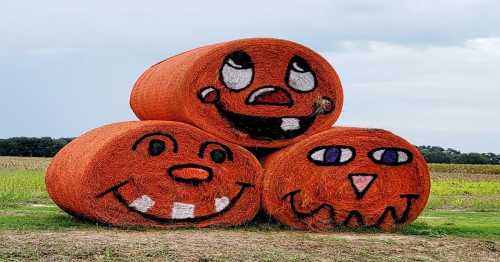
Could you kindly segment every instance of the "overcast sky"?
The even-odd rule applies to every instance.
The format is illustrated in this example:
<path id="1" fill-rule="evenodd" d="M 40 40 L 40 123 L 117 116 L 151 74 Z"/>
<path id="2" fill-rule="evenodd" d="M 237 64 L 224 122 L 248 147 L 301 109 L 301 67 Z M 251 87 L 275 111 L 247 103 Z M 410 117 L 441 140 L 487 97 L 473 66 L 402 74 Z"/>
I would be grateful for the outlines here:
<path id="1" fill-rule="evenodd" d="M 500 0 L 362 1 L 270 1 L 136 1 L 66 1 L 36 1 L 2 0 L 0 4 L 0 98 L 2 109 L 0 113 L 0 137 L 25 136 L 75 136 L 106 123 L 136 119 L 128 105 L 130 90 L 137 77 L 150 65 L 174 54 L 202 45 L 245 37 L 278 37 L 305 44 L 325 56 L 340 74 L 345 94 L 345 107 L 338 124 L 388 129 L 419 145 L 427 144 L 458 148 L 463 151 L 500 152 Z"/>

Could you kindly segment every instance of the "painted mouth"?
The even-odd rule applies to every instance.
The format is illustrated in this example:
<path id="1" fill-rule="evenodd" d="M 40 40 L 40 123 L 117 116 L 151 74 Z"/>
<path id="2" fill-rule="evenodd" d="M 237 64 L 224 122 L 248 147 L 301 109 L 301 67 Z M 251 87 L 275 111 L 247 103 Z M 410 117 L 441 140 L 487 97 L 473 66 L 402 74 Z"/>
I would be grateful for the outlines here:
<path id="1" fill-rule="evenodd" d="M 148 213 L 148 210 L 156 204 L 153 199 L 147 195 L 143 195 L 131 202 L 128 201 L 120 194 L 119 189 L 129 183 L 129 181 L 124 181 L 97 195 L 96 198 L 100 198 L 111 192 L 117 201 L 125 207 L 131 212 L 138 214 L 144 218 L 161 224 L 192 223 L 200 222 L 220 216 L 229 211 L 239 200 L 247 189 L 254 186 L 253 184 L 242 182 L 236 182 L 236 185 L 240 187 L 240 189 L 234 197 L 230 198 L 226 196 L 214 199 L 214 212 L 206 215 L 198 216 L 194 216 L 195 205 L 188 203 L 174 202 L 171 212 L 171 217 L 162 217 Z"/>
<path id="2" fill-rule="evenodd" d="M 215 105 L 220 114 L 236 129 L 249 135 L 251 138 L 259 140 L 276 140 L 293 138 L 306 132 L 314 122 L 318 114 L 322 114 L 322 111 L 316 108 L 312 113 L 306 116 L 296 116 L 274 117 L 252 116 L 237 113 L 227 110 L 223 104 L 218 101 Z"/>
<path id="3" fill-rule="evenodd" d="M 236 129 L 247 134 L 252 138 L 258 140 L 276 140 L 293 138 L 302 134 L 307 131 L 314 122 L 317 116 L 321 114 L 327 114 L 331 112 L 335 109 L 335 104 L 333 100 L 328 97 L 318 97 L 314 103 L 312 112 L 308 115 L 304 116 L 290 116 L 276 117 L 254 116 L 246 115 L 230 111 L 226 107 L 221 101 L 220 91 L 212 86 L 208 86 L 199 90 L 197 97 L 202 103 L 209 104 L 214 104 L 221 116 L 225 119 Z M 246 105 L 260 105 L 283 106 L 291 107 L 293 104 L 293 100 L 288 92 L 280 87 L 270 86 L 264 86 L 250 94 L 246 101 Z"/>
<path id="4" fill-rule="evenodd" d="M 368 227 L 380 227 L 389 215 L 394 220 L 396 224 L 402 224 L 408 221 L 408 217 L 412 206 L 413 200 L 417 200 L 420 196 L 417 194 L 403 194 L 399 197 L 406 200 L 405 207 L 400 216 L 397 215 L 396 207 L 392 206 L 387 206 L 374 224 L 367 225 L 362 213 L 357 210 L 352 210 L 343 221 L 337 221 L 335 209 L 332 205 L 324 203 L 319 206 L 318 207 L 308 211 L 300 211 L 295 205 L 295 197 L 301 190 L 297 190 L 285 194 L 282 198 L 284 201 L 289 198 L 290 207 L 295 216 L 300 220 L 312 217 L 322 210 L 326 210 L 328 212 L 332 226 L 346 226 L 355 221 L 358 225 Z"/>

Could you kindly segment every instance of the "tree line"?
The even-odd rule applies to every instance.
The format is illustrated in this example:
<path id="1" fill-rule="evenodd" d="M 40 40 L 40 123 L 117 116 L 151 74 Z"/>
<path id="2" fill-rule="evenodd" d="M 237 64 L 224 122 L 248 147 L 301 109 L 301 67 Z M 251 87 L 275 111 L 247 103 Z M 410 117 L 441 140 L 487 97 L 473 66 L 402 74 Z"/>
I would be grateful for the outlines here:
<path id="1" fill-rule="evenodd" d="M 455 149 L 449 148 L 444 148 L 436 146 L 418 146 L 417 148 L 421 151 L 425 158 L 427 162 L 432 163 L 443 163 L 466 164 L 500 164 L 500 155 L 493 153 L 478 153 L 474 152 L 470 153 L 463 153 Z"/>
<path id="2" fill-rule="evenodd" d="M 13 156 L 36 157 L 53 157 L 56 153 L 74 138 L 59 138 L 55 139 L 50 137 L 43 137 L 39 138 L 33 137 L 12 137 L 14 138 L 0 139 L 0 156 Z M 500 164 L 500 155 L 493 153 L 463 153 L 455 149 L 449 148 L 444 148 L 436 146 L 429 146 L 417 146 L 429 163 L 446 163 L 469 164 Z"/>
<path id="3" fill-rule="evenodd" d="M 0 139 L 0 156 L 12 156 L 35 157 L 52 157 L 61 149 L 74 138 L 60 138 L 54 139 L 50 137 L 43 137 L 39 138 L 33 137 L 14 137 L 12 138 L 4 139 Z"/>

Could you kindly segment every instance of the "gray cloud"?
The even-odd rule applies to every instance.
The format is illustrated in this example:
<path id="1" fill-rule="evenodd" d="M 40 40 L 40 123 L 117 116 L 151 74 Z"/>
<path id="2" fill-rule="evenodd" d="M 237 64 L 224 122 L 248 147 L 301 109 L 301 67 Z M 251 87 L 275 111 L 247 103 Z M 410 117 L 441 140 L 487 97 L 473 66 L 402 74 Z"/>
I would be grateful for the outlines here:
<path id="1" fill-rule="evenodd" d="M 230 1 L 149 1 L 142 3 L 130 0 L 114 1 L 89 0 L 77 3 L 62 0 L 36 1 L 26 1 L 6 0 L 0 11 L 0 31 L 2 38 L 1 46 L 10 48 L 67 47 L 132 48 L 141 48 L 182 49 L 206 43 L 241 37 L 258 35 L 282 37 L 302 42 L 322 51 L 326 51 L 339 40 L 368 40 L 410 43 L 458 43 L 470 38 L 498 35 L 500 28 L 494 25 L 500 24 L 500 2 L 493 0 L 480 0 L 396 1 L 331 1 L 327 0 L 313 1 L 278 1 L 260 0 L 240 2 Z"/>
<path id="2" fill-rule="evenodd" d="M 3 1 L 0 10 L 0 81 L 2 107 L 0 137 L 25 135 L 30 136 L 74 136 L 105 123 L 135 119 L 128 106 L 128 96 L 132 85 L 141 72 L 151 64 L 174 54 L 197 46 L 241 37 L 264 36 L 284 38 L 300 42 L 324 54 L 338 70 L 345 86 L 346 104 L 340 123 L 345 124 L 383 127 L 397 132 L 418 144 L 432 144 L 458 147 L 465 150 L 500 151 L 500 142 L 495 142 L 499 126 L 494 120 L 500 111 L 495 100 L 499 97 L 497 69 L 500 65 L 498 57 L 500 29 L 500 2 L 479 0 L 405 1 L 219 1 L 215 2 L 199 1 L 86 1 L 77 3 L 66 1 L 9 1 Z"/>

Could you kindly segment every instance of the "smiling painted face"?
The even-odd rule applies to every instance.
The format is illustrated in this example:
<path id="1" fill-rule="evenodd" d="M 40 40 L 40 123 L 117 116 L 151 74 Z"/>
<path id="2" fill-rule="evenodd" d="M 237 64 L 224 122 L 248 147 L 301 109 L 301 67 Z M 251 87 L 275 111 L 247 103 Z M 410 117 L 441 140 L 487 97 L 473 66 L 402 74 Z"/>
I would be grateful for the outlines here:
<path id="1" fill-rule="evenodd" d="M 97 129 L 77 139 L 71 147 L 57 156 L 48 171 L 47 182 L 49 193 L 55 202 L 70 213 L 95 220 L 116 225 L 147 225 L 173 227 L 180 226 L 236 225 L 252 219 L 259 207 L 258 180 L 261 170 L 259 163 L 252 155 L 242 148 L 219 140 L 198 129 L 185 124 L 170 122 L 146 121 L 117 124 Z M 70 155 L 79 155 L 90 158 L 77 176 L 64 177 L 62 166 L 67 164 Z M 57 188 L 63 183 L 68 183 L 68 179 L 78 187 L 70 191 L 61 192 Z M 107 141 L 89 154 L 88 144 L 93 143 L 87 140 Z M 122 130 L 117 135 L 116 130 Z"/>
<path id="2" fill-rule="evenodd" d="M 292 42 L 273 39 L 244 39 L 196 49 L 166 60 L 154 66 L 139 79 L 134 88 L 131 99 L 131 104 L 134 111 L 141 119 L 153 119 L 168 117 L 192 123 L 209 132 L 244 146 L 271 147 L 280 147 L 297 141 L 302 138 L 329 127 L 336 121 L 342 108 L 343 96 L 340 81 L 334 70 L 326 60 L 308 48 Z M 180 70 L 182 64 L 183 72 L 189 72 L 189 76 L 179 77 L 180 89 L 156 87 L 156 92 L 149 91 L 160 83 L 170 83 L 174 80 L 163 79 L 160 74 L 175 74 L 174 68 Z M 168 99 L 167 106 L 147 105 L 147 101 L 163 101 Z M 176 105 L 182 110 L 173 110 L 174 101 L 182 101 L 185 105 Z"/>
<path id="3" fill-rule="evenodd" d="M 301 229 L 325 229 L 340 225 L 356 227 L 362 226 L 388 228 L 398 224 L 410 223 L 421 213 L 428 199 L 430 184 L 428 169 L 423 157 L 411 144 L 389 132 L 377 129 L 335 128 L 316 135 L 271 156 L 265 163 L 266 174 L 264 180 L 263 202 L 266 210 L 282 223 Z"/>

